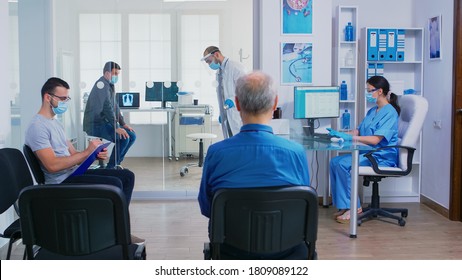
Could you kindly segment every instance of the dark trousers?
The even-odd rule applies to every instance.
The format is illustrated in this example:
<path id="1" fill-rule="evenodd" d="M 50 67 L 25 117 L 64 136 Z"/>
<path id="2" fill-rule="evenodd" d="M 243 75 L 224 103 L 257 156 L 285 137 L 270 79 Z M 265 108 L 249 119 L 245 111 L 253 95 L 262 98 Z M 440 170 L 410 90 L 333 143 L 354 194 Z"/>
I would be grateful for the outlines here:
<path id="1" fill-rule="evenodd" d="M 127 169 L 88 169 L 85 173 L 81 175 L 68 177 L 63 183 L 71 183 L 102 184 L 106 184 L 113 185 L 121 189 L 125 195 L 126 200 L 128 205 L 130 203 L 134 186 L 135 180 L 135 176 L 133 172 Z"/>

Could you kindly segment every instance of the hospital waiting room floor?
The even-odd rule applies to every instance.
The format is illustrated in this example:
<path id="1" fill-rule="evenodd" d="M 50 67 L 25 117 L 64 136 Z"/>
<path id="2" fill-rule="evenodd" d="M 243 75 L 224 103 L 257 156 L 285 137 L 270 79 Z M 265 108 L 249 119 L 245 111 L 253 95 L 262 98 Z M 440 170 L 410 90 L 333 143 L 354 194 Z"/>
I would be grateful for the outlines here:
<path id="1" fill-rule="evenodd" d="M 394 259 L 398 260 L 415 259 L 462 259 L 462 223 L 448 220 L 424 205 L 417 203 L 402 203 L 398 205 L 409 209 L 406 226 L 400 227 L 394 222 L 376 220 L 364 222 L 358 229 L 358 239 L 349 239 L 349 225 L 336 223 L 332 218 L 333 208 L 319 208 L 319 218 L 317 248 L 319 259 L 337 260 L 348 259 Z M 201 215 L 196 198 L 192 197 L 187 199 L 180 197 L 176 199 L 135 200 L 130 204 L 131 230 L 133 235 L 146 239 L 147 249 L 147 258 L 154 260 L 198 260 L 203 259 L 202 251 L 204 242 L 207 241 L 207 219 Z M 186 160 L 177 162 L 173 160 L 169 166 L 156 160 L 147 158 L 128 158 L 124 165 L 134 171 L 137 177 L 135 191 L 154 190 L 158 181 L 158 177 L 162 178 L 158 170 L 164 164 L 172 169 L 171 182 L 182 183 L 177 186 L 197 191 L 200 178 L 200 168 L 195 167 L 184 177 L 179 176 L 179 169 Z M 15 243 L 12 259 L 21 259 L 24 247 L 19 241 Z M 6 245 L 0 251 L 0 258 L 5 260 L 6 252 Z"/>

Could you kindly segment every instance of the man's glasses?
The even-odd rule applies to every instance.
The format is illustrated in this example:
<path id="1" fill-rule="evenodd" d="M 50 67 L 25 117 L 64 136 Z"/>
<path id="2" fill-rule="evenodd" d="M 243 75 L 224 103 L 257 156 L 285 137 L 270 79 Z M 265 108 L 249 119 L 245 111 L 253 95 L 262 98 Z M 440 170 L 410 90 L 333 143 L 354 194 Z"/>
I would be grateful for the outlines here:
<path id="1" fill-rule="evenodd" d="M 69 102 L 67 101 L 71 100 L 71 98 L 67 96 L 66 97 L 64 96 L 58 96 L 53 94 L 49 94 L 50 96 L 58 98 L 60 101 L 65 102 Z"/>

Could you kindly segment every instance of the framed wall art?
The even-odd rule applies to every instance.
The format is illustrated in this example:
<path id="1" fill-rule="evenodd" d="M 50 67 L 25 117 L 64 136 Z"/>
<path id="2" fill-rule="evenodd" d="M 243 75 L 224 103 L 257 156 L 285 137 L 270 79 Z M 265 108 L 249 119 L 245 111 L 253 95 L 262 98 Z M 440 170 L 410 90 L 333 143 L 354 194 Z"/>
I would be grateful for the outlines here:
<path id="1" fill-rule="evenodd" d="M 292 34 L 294 35 L 307 34 L 311 35 L 313 26 L 313 9 L 312 4 L 313 0 L 281 0 L 281 13 L 282 33 L 283 35 Z"/>
<path id="2" fill-rule="evenodd" d="M 312 43 L 281 43 L 281 59 L 280 63 L 281 67 L 281 84 L 312 84 Z"/>
<path id="3" fill-rule="evenodd" d="M 442 23 L 441 15 L 440 15 L 433 17 L 429 18 L 428 22 L 429 42 L 429 59 L 432 60 L 441 60 L 442 58 L 441 47 L 441 43 L 442 39 L 441 36 L 442 32 L 441 27 L 442 27 L 441 23 Z"/>

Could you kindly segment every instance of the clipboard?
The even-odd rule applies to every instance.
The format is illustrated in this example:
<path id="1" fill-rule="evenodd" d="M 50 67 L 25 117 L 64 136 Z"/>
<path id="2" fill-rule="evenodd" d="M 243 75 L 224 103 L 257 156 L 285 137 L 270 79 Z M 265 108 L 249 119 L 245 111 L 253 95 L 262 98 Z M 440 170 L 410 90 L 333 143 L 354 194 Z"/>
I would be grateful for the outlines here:
<path id="1" fill-rule="evenodd" d="M 100 145 L 83 161 L 78 167 L 69 177 L 80 175 L 84 174 L 86 171 L 96 159 L 97 158 L 97 154 L 103 150 L 105 148 L 109 146 L 112 142 L 107 142 Z"/>

